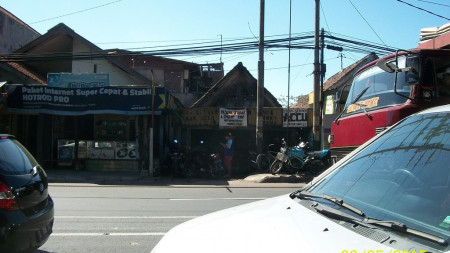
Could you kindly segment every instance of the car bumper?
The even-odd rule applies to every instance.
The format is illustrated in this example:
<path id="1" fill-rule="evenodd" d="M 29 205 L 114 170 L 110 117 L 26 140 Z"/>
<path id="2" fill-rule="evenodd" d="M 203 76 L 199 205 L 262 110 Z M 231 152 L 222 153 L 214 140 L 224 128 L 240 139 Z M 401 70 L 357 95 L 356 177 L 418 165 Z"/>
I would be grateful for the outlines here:
<path id="1" fill-rule="evenodd" d="M 0 212 L 0 252 L 19 252 L 31 249 L 36 249 L 43 245 L 48 239 L 52 232 L 54 217 L 54 204 L 51 198 L 49 197 L 48 202 L 42 210 L 33 215 L 28 217 L 24 215 L 22 211 L 6 212 Z"/>

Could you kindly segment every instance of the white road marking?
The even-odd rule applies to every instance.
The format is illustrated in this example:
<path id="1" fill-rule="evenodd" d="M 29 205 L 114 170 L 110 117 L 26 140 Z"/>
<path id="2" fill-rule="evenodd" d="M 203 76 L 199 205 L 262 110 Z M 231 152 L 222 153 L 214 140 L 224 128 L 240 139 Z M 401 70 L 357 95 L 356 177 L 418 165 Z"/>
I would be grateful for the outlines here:
<path id="1" fill-rule="evenodd" d="M 267 198 L 190 198 L 192 199 L 184 198 L 173 198 L 168 200 L 177 201 L 204 201 L 221 200 L 262 200 Z"/>
<path id="2" fill-rule="evenodd" d="M 78 236 L 80 237 L 84 236 L 88 237 L 95 236 L 163 236 L 167 233 L 165 232 L 142 232 L 138 233 L 134 232 L 126 233 L 100 233 L 102 232 L 94 233 L 62 233 L 54 232 L 50 235 L 54 237 L 56 236 L 63 237 L 74 237 Z"/>
<path id="3" fill-rule="evenodd" d="M 190 219 L 198 217 L 199 216 L 55 216 L 56 219 Z"/>

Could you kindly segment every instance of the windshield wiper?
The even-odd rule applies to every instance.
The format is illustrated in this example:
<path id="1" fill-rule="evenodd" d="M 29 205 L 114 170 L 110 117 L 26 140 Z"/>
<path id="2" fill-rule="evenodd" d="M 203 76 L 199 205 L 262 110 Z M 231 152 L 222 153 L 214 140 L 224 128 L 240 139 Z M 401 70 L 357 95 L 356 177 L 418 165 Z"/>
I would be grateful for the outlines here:
<path id="1" fill-rule="evenodd" d="M 351 103 L 351 104 L 355 104 L 362 96 L 369 88 L 369 86 L 368 86 L 362 90 L 355 98 Z"/>
<path id="2" fill-rule="evenodd" d="M 355 99 L 348 105 L 355 104 L 362 96 L 369 88 L 369 86 L 365 88 L 355 97 Z M 339 119 L 343 114 L 345 111 L 345 107 L 334 121 L 336 123 L 337 123 Z"/>
<path id="3" fill-rule="evenodd" d="M 345 203 L 342 199 L 324 194 L 322 196 L 318 195 L 315 195 L 305 191 L 298 191 L 291 194 L 290 195 L 291 199 L 296 198 L 302 199 L 311 198 L 318 198 L 326 200 L 331 202 L 348 210 L 360 216 L 365 217 L 365 215 L 363 211 L 349 204 Z"/>
<path id="4" fill-rule="evenodd" d="M 358 103 L 353 103 L 355 104 L 359 106 L 360 106 L 360 107 L 364 112 L 367 117 L 369 117 L 369 119 L 372 119 L 372 115 L 371 115 L 367 112 L 366 107 L 368 105 L 362 104 L 364 103 L 356 102 Z"/>
<path id="5" fill-rule="evenodd" d="M 363 223 L 377 225 L 388 228 L 405 233 L 414 235 L 428 240 L 439 244 L 443 246 L 447 246 L 448 242 L 443 238 L 432 234 L 427 232 L 422 231 L 414 228 L 409 227 L 404 224 L 400 222 L 394 221 L 388 221 L 380 220 L 369 218 L 363 221 L 365 222 Z"/>
<path id="6" fill-rule="evenodd" d="M 438 244 L 443 246 L 447 246 L 448 242 L 444 238 L 413 228 L 409 227 L 404 224 L 400 222 L 394 221 L 390 221 L 374 219 L 369 217 L 363 217 L 362 219 L 358 219 L 351 215 L 335 209 L 328 207 L 328 208 L 318 204 L 313 208 L 318 212 L 326 216 L 331 217 L 336 217 L 342 219 L 359 222 L 365 224 L 376 225 L 394 230 L 400 232 L 416 236 Z"/>

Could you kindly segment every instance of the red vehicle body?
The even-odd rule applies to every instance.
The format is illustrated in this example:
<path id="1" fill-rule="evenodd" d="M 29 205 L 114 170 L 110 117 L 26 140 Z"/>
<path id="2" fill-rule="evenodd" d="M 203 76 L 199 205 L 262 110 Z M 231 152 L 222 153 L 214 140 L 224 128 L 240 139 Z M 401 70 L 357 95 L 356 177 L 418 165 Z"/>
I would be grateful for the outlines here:
<path id="1" fill-rule="evenodd" d="M 445 93 L 442 79 L 443 73 L 450 70 L 450 33 L 443 36 L 438 40 L 442 48 L 436 49 L 428 49 L 439 43 L 424 45 L 409 51 L 402 51 L 374 61 L 361 68 L 356 74 L 342 113 L 333 121 L 329 138 L 331 152 L 339 159 L 382 131 L 407 116 L 428 107 L 450 103 L 450 94 Z M 443 43 L 443 39 L 449 43 Z"/>

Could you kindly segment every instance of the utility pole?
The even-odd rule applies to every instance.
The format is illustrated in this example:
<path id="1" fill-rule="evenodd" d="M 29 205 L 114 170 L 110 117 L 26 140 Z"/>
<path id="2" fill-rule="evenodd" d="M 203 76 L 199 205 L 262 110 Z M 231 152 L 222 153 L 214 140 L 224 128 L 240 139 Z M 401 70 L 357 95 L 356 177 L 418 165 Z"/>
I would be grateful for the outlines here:
<path id="1" fill-rule="evenodd" d="M 153 143 L 154 141 L 154 124 L 155 120 L 154 116 L 155 112 L 155 89 L 154 76 L 153 69 L 151 69 L 152 77 L 152 111 L 151 126 L 150 131 L 149 150 L 149 164 L 148 173 L 150 177 L 153 177 L 154 165 L 154 155 L 153 157 L 154 151 Z"/>
<path id="2" fill-rule="evenodd" d="M 222 46 L 223 48 L 222 43 L 222 34 L 217 35 L 220 36 L 221 42 L 220 58 L 220 63 L 222 63 L 222 49 L 223 51 Z"/>
<path id="3" fill-rule="evenodd" d="M 319 125 L 320 125 L 320 149 L 323 149 L 324 147 L 325 140 L 324 135 L 324 115 L 325 115 L 323 106 L 324 104 L 324 99 L 323 88 L 324 78 L 326 70 L 326 66 L 324 63 L 324 50 L 325 46 L 324 35 L 324 30 L 322 27 L 321 32 L 321 37 L 320 42 L 321 46 L 320 55 L 320 90 L 319 97 L 320 111 L 321 113 Z"/>
<path id="4" fill-rule="evenodd" d="M 264 18 L 265 0 L 260 0 L 260 19 L 259 42 L 259 53 L 258 70 L 257 91 L 256 126 L 256 145 L 257 153 L 262 153 L 263 147 L 263 118 L 264 96 Z"/>
<path id="5" fill-rule="evenodd" d="M 314 92 L 313 115 L 313 126 L 314 150 L 318 150 L 321 145 L 320 142 L 320 120 L 321 116 L 320 107 L 321 109 L 320 102 L 320 93 L 321 95 L 320 86 L 320 75 L 319 52 L 319 36 L 320 14 L 320 0 L 315 0 L 315 29 L 314 52 Z"/>

